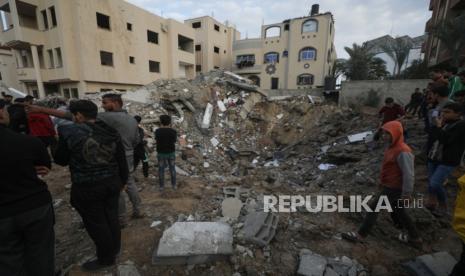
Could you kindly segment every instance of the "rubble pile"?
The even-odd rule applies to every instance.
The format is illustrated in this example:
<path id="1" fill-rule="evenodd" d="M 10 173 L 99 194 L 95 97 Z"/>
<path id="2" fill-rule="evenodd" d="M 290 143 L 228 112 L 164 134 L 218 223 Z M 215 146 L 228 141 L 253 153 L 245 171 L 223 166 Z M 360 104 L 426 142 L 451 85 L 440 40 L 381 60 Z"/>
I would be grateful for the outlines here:
<path id="1" fill-rule="evenodd" d="M 379 216 L 379 227 L 375 227 L 373 235 L 381 240 L 374 250 L 368 250 L 354 257 L 347 244 L 341 241 L 340 232 L 353 231 L 363 218 L 361 213 L 309 213 L 303 208 L 291 213 L 264 212 L 264 195 L 364 195 L 376 192 L 383 147 L 372 141 L 379 120 L 373 116 L 325 104 L 314 98 L 306 96 L 269 98 L 246 80 L 229 72 L 214 70 L 191 81 L 183 79 L 159 80 L 143 87 L 123 94 L 124 108 L 132 115 L 141 115 L 143 127 L 147 130 L 147 147 L 153 153 L 155 144 L 153 133 L 159 125 L 159 115 L 168 114 L 173 117 L 173 126 L 179 134 L 176 157 L 177 172 L 181 177 L 180 190 L 192 188 L 194 181 L 198 194 L 193 196 L 200 202 L 188 211 L 174 213 L 157 211 L 157 207 L 169 206 L 170 199 L 165 199 L 146 209 L 149 219 L 147 228 L 160 234 L 158 246 L 149 249 L 156 274 L 170 274 L 165 270 L 155 270 L 166 264 L 188 264 L 184 274 L 201 275 L 208 273 L 222 275 L 367 275 L 376 268 L 382 272 L 386 265 L 375 260 L 390 257 L 379 253 L 396 242 L 386 234 L 397 231 L 387 217 Z M 423 208 L 411 209 L 417 225 L 429 227 L 422 228 L 425 240 L 434 238 L 443 224 Z M 425 139 L 418 123 L 406 122 L 406 127 L 409 131 L 409 143 L 418 154 Z M 122 266 L 121 269 L 136 269 L 150 276 L 146 263 L 143 267 Z M 102 93 L 86 95 L 99 105 Z M 402 275 L 400 265 L 398 269 L 389 267 L 390 275 Z M 219 270 L 217 260 L 231 260 Z M 180 198 L 174 198 L 177 205 L 187 196 L 181 192 Z M 151 169 L 157 164 L 153 154 L 150 159 Z M 155 183 L 156 170 L 149 180 Z M 375 264 L 370 268 L 361 264 Z"/>

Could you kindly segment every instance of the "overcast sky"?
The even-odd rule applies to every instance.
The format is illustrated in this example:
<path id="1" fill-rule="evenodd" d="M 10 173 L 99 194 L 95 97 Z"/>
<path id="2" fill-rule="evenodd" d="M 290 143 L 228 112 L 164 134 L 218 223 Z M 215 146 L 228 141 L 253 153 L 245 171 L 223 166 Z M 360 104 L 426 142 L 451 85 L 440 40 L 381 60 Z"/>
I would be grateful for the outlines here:
<path id="1" fill-rule="evenodd" d="M 338 57 L 347 57 L 343 46 L 350 46 L 354 42 L 359 43 L 388 34 L 394 36 L 409 35 L 413 37 L 423 34 L 426 21 L 430 18 L 431 13 L 428 9 L 430 0 L 374 0 L 370 1 L 364 0 L 267 0 L 259 1 L 243 0 L 229 0 L 225 1 L 211 0 L 199 0 L 195 1 L 187 0 L 168 1 L 164 0 L 125 0 L 156 14 L 181 21 L 185 19 L 207 15 L 212 15 L 219 21 L 223 23 L 227 20 L 241 32 L 241 37 L 255 38 L 259 36 L 262 22 L 269 24 L 281 22 L 286 19 L 308 15 L 312 4 L 320 4 L 320 12 L 330 11 L 334 14 L 336 31 L 335 44 Z"/>

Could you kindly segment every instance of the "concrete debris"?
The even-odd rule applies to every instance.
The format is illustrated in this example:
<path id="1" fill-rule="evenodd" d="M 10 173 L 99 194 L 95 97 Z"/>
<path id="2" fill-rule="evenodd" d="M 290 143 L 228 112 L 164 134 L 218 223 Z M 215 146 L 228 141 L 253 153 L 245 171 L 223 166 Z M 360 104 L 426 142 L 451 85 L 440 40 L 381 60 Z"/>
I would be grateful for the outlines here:
<path id="1" fill-rule="evenodd" d="M 337 166 L 333 164 L 321 163 L 323 164 L 319 164 L 318 167 L 318 169 L 324 171 L 336 168 Z"/>
<path id="2" fill-rule="evenodd" d="M 117 276 L 139 276 L 141 275 L 137 269 L 133 264 L 121 264 L 123 265 L 118 265 L 117 270 Z"/>
<path id="3" fill-rule="evenodd" d="M 347 136 L 348 139 L 350 143 L 353 143 L 363 141 L 369 136 L 373 135 L 373 132 L 371 131 L 367 131 L 365 132 L 359 133 Z"/>
<path id="4" fill-rule="evenodd" d="M 243 205 L 242 201 L 237 198 L 233 197 L 231 197 L 223 200 L 222 205 L 222 214 L 224 217 L 228 217 L 234 220 L 236 220 L 239 216 Z"/>
<path id="5" fill-rule="evenodd" d="M 310 250 L 306 249 L 302 249 L 300 253 L 300 261 L 298 270 L 297 274 L 304 276 L 349 276 L 366 275 L 366 269 L 356 261 L 349 258 L 345 256 L 333 258 L 328 258 L 321 255 L 315 253 Z"/>
<path id="6" fill-rule="evenodd" d="M 229 255 L 233 255 L 233 232 L 231 227 L 227 224 L 219 222 L 176 222 L 164 232 L 162 237 L 152 259 L 153 264 L 160 265 L 189 264 L 200 264 L 208 262 L 227 259 Z"/>
<path id="7" fill-rule="evenodd" d="M 312 253 L 312 252 L 308 250 L 301 252 L 299 267 L 297 273 L 298 275 L 307 276 L 323 276 L 326 268 L 327 262 L 326 258 L 320 255 Z"/>
<path id="8" fill-rule="evenodd" d="M 212 105 L 209 103 L 207 103 L 207 106 L 205 110 L 203 118 L 201 127 L 204 129 L 208 129 L 210 126 L 211 118 L 213 114 L 213 105 Z"/>
<path id="9" fill-rule="evenodd" d="M 420 256 L 411 261 L 404 264 L 405 268 L 414 275 L 419 276 L 445 276 L 450 275 L 454 266 L 457 262 L 455 258 L 451 256 L 448 252 L 437 252 L 437 253 Z"/>
<path id="10" fill-rule="evenodd" d="M 245 239 L 258 245 L 263 247 L 269 244 L 275 235 L 279 219 L 278 215 L 276 213 L 259 211 L 248 214 L 245 220 L 244 226 L 242 230 Z"/>
<path id="11" fill-rule="evenodd" d="M 162 224 L 162 221 L 153 221 L 150 227 L 153 228 L 157 227 L 157 226 Z"/>

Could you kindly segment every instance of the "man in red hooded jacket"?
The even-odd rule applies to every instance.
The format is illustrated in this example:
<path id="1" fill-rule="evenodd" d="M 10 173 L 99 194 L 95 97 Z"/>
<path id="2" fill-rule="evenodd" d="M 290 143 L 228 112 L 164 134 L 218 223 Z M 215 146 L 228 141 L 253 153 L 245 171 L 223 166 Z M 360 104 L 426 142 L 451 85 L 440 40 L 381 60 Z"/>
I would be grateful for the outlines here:
<path id="1" fill-rule="evenodd" d="M 382 126 L 384 140 L 388 146 L 385 151 L 380 178 L 380 185 L 381 191 L 368 206 L 374 211 L 381 196 L 386 196 L 393 211 L 392 217 L 396 225 L 407 229 L 409 235 L 400 234 L 398 239 L 404 242 L 409 242 L 416 246 L 421 246 L 421 240 L 414 224 L 402 204 L 404 199 L 410 199 L 414 184 L 414 156 L 410 147 L 404 141 L 402 124 L 397 121 L 390 121 Z M 377 212 L 368 212 L 362 224 L 357 233 L 351 232 L 343 233 L 342 237 L 351 241 L 360 241 L 367 236 L 376 221 L 378 214 Z"/>

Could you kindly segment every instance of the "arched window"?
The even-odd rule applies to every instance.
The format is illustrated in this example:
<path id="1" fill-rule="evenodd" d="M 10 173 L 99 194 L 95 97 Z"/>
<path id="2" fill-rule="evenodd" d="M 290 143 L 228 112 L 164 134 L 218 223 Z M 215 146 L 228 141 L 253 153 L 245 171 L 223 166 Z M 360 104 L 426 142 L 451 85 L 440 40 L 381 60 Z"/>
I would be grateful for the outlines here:
<path id="1" fill-rule="evenodd" d="M 306 60 L 316 60 L 316 49 L 311 47 L 308 47 L 301 49 L 299 53 L 299 61 Z"/>
<path id="2" fill-rule="evenodd" d="M 265 31 L 265 38 L 276 37 L 280 37 L 281 29 L 279 26 L 274 26 L 267 28 Z"/>
<path id="3" fill-rule="evenodd" d="M 318 30 L 318 21 L 317 21 L 313 19 L 310 19 L 306 21 L 302 24 L 302 33 L 311 32 L 317 32 Z"/>
<path id="4" fill-rule="evenodd" d="M 258 76 L 254 75 L 253 75 L 249 77 L 249 81 L 250 79 L 255 85 L 260 86 L 260 78 Z"/>
<path id="5" fill-rule="evenodd" d="M 310 74 L 302 74 L 297 77 L 297 85 L 313 85 L 314 81 L 314 76 Z"/>
<path id="6" fill-rule="evenodd" d="M 275 52 L 269 52 L 264 55 L 264 63 L 278 63 L 279 61 L 279 53 Z"/>

